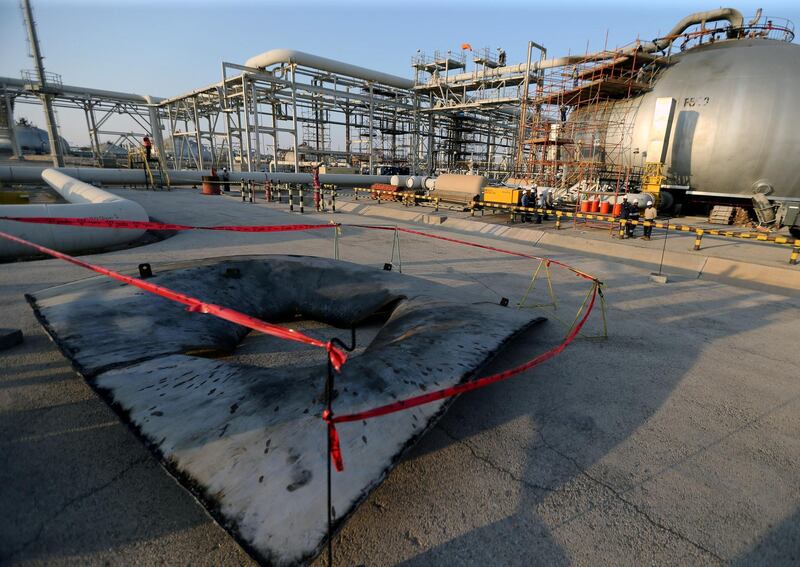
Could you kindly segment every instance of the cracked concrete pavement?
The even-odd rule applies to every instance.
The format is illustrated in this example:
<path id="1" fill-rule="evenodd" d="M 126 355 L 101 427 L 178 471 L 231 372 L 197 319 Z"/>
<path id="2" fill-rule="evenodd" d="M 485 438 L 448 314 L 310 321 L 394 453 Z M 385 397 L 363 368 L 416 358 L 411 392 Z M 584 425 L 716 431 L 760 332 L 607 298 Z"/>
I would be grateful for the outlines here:
<path id="1" fill-rule="evenodd" d="M 800 557 L 800 384 L 797 378 L 798 297 L 679 277 L 664 287 L 648 282 L 646 270 L 585 253 L 537 248 L 520 243 L 425 227 L 481 243 L 549 255 L 596 274 L 607 283 L 609 341 L 579 340 L 558 357 L 517 378 L 461 397 L 335 536 L 336 565 L 484 565 L 797 564 Z M 7 323 L 24 329 L 26 342 L 0 355 L 0 454 L 0 562 L 4 565 L 142 564 L 251 565 L 250 557 L 159 464 L 119 419 L 69 367 L 38 326 L 21 293 L 87 277 L 81 269 L 47 260 L 0 266 L 0 301 Z M 519 299 L 530 277 L 530 262 L 403 236 L 403 272 L 445 283 L 455 289 L 483 290 L 488 300 Z M 333 251 L 329 236 L 318 234 L 249 235 L 187 233 L 150 246 L 93 256 L 91 260 L 115 268 L 210 256 L 272 252 L 328 255 Z M 200 198 L 186 190 L 163 194 L 121 190 L 163 221 L 214 224 L 290 223 L 298 220 L 272 205 L 252 205 L 221 197 Z M 341 242 L 342 258 L 380 267 L 391 252 L 391 237 L 345 227 Z M 487 372 L 518 365 L 560 339 L 564 330 L 554 319 L 541 330 L 518 337 Z M 570 319 L 582 296 L 576 277 L 556 277 L 560 317 Z M 364 222 L 364 218 L 337 213 L 339 222 Z"/>

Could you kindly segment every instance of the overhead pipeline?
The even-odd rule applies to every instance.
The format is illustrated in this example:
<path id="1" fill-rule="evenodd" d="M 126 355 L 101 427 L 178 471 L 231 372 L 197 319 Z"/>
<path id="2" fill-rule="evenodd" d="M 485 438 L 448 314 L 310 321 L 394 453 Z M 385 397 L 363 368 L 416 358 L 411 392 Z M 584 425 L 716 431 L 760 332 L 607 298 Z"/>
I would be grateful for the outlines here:
<path id="1" fill-rule="evenodd" d="M 75 168 L 57 168 L 59 172 L 84 182 L 105 185 L 146 185 L 147 179 L 144 170 L 137 169 Z M 229 180 L 236 182 L 244 181 L 282 183 L 312 184 L 312 173 L 256 172 L 229 172 Z M 334 174 L 320 174 L 319 179 L 322 184 L 351 187 L 380 183 L 389 183 L 391 176 L 383 175 Z M 42 169 L 32 166 L 0 166 L 0 182 L 11 183 L 36 183 L 41 181 Z M 202 176 L 209 176 L 211 172 L 207 170 L 167 170 L 166 172 L 172 185 L 190 185 L 202 183 Z"/>
<path id="2" fill-rule="evenodd" d="M 730 21 L 732 31 L 742 28 L 744 24 L 744 18 L 738 10 L 731 8 L 720 8 L 714 10 L 699 12 L 688 15 L 677 23 L 664 39 L 643 43 L 629 47 L 622 53 L 632 53 L 636 51 L 651 53 L 664 50 L 673 42 L 675 37 L 681 34 L 692 25 L 724 20 Z M 480 79 L 490 79 L 510 75 L 525 73 L 529 68 L 527 63 L 513 65 L 478 71 L 466 72 L 437 79 L 431 78 L 429 84 L 434 84 L 436 80 L 445 80 L 450 84 Z M 585 55 L 573 55 L 531 62 L 530 71 L 535 71 L 566 66 L 581 63 L 592 60 L 598 61 L 613 58 L 619 52 L 605 50 Z"/>
<path id="3" fill-rule="evenodd" d="M 377 83 L 403 89 L 411 89 L 414 85 L 413 81 L 405 78 L 323 57 L 292 49 L 273 49 L 250 58 L 245 62 L 244 66 L 261 69 L 277 64 L 296 64 Z"/>

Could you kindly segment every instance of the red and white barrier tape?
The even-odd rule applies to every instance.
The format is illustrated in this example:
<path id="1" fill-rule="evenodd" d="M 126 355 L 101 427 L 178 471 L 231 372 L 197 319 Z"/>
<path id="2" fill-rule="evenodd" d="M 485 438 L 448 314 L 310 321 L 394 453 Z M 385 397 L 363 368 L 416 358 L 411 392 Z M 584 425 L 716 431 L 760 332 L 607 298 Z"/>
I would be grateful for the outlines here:
<path id="1" fill-rule="evenodd" d="M 202 301 L 198 299 L 150 282 L 122 274 L 106 268 L 86 262 L 68 255 L 0 231 L 0 237 L 31 247 L 43 253 L 136 287 L 148 292 L 185 305 L 190 312 L 210 314 L 225 320 L 283 339 L 307 344 L 326 349 L 331 362 L 336 370 L 340 370 L 347 357 L 346 353 L 331 343 L 320 341 L 292 329 L 288 329 L 262 321 L 256 318 L 234 310 L 215 304 Z"/>
<path id="2" fill-rule="evenodd" d="M 335 228 L 337 224 L 310 224 L 276 225 L 226 226 L 198 226 L 151 222 L 109 219 L 90 218 L 54 217 L 22 217 L 0 216 L 0 220 L 5 220 L 28 223 L 101 228 L 186 231 L 193 230 L 227 231 L 260 233 L 313 230 Z"/>
<path id="3" fill-rule="evenodd" d="M 397 227 L 368 225 L 357 225 L 350 225 L 351 226 L 361 228 L 394 231 L 416 235 L 472 247 L 524 258 L 544 261 L 550 264 L 562 267 L 587 280 L 596 281 L 596 278 L 561 262 L 547 258 L 532 255 L 489 246 L 467 241 L 411 229 Z"/>
<path id="4" fill-rule="evenodd" d="M 396 227 L 368 225 L 349 225 L 359 228 L 396 231 L 520 257 L 542 261 L 565 268 L 578 276 L 593 282 L 590 300 L 583 315 L 561 344 L 514 368 L 465 383 L 401 400 L 365 411 L 342 415 L 333 415 L 326 409 L 321 416 L 328 425 L 332 459 L 337 470 L 341 472 L 344 468 L 339 439 L 335 424 L 368 419 L 389 414 L 479 389 L 518 375 L 558 355 L 577 337 L 592 311 L 601 284 L 596 278 L 561 262 L 550 259 L 415 230 Z M 91 270 L 160 296 L 186 305 L 189 311 L 209 314 L 276 337 L 325 348 L 334 368 L 338 371 L 347 360 L 346 353 L 329 342 L 323 342 L 293 330 L 273 325 L 231 309 L 194 298 L 155 284 L 101 267 L 0 231 L 0 237 L 34 248 L 41 252 Z M 341 226 L 336 224 L 249 226 L 196 226 L 149 222 L 102 219 L 30 217 L 0 217 L 0 219 L 22 222 L 104 228 L 172 230 L 210 230 L 248 232 L 276 232 L 330 228 Z"/>
<path id="5" fill-rule="evenodd" d="M 593 309 L 600 283 L 595 282 L 588 305 L 582 317 L 567 336 L 562 343 L 527 362 L 505 371 L 473 380 L 469 382 L 408 398 L 360 412 L 341 415 L 333 415 L 325 409 L 321 417 L 329 424 L 329 435 L 331 439 L 331 454 L 337 471 L 343 471 L 343 460 L 335 424 L 369 419 L 394 413 L 407 409 L 451 397 L 482 388 L 498 382 L 506 380 L 533 368 L 554 357 L 563 351 L 578 335 Z"/>

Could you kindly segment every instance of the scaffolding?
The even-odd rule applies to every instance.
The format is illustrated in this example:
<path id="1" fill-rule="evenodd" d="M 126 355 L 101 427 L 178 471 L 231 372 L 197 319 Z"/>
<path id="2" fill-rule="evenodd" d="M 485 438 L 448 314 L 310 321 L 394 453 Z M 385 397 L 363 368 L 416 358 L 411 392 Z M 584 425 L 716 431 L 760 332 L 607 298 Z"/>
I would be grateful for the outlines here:
<path id="1" fill-rule="evenodd" d="M 631 99 L 649 90 L 660 70 L 668 64 L 668 58 L 643 52 L 634 44 L 617 49 L 570 58 L 570 64 L 542 70 L 536 78 L 534 94 L 521 99 L 516 176 L 536 185 L 552 188 L 554 197 L 570 197 L 573 201 L 578 194 L 593 191 L 623 193 L 640 184 L 643 169 L 630 163 L 631 131 L 634 123 L 627 114 L 633 109 Z"/>
<path id="2" fill-rule="evenodd" d="M 452 172 L 475 173 L 498 178 L 506 177 L 512 168 L 516 131 L 516 114 L 520 98 L 527 87 L 523 72 L 505 74 L 496 72 L 505 56 L 499 48 L 497 57 L 488 47 L 477 50 L 465 45 L 458 54 L 437 52 L 432 57 L 419 50 L 412 60 L 412 67 L 415 71 L 414 90 L 425 104 L 420 111 L 422 116 L 420 133 L 424 153 L 428 158 L 428 173 Z M 471 54 L 473 69 L 468 71 L 467 53 Z"/>

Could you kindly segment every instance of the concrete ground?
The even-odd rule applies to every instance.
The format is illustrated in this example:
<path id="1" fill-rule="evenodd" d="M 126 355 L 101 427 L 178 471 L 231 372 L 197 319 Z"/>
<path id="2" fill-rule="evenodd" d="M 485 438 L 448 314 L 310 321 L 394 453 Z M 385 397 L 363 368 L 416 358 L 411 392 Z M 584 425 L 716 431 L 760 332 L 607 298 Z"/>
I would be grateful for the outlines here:
<path id="1" fill-rule="evenodd" d="M 718 564 L 797 564 L 800 559 L 800 386 L 796 348 L 800 294 L 783 288 L 780 294 L 677 273 L 666 286 L 649 282 L 647 264 L 623 263 L 604 253 L 502 239 L 445 225 L 424 230 L 514 250 L 546 254 L 599 276 L 607 285 L 609 340 L 580 339 L 551 361 L 512 380 L 463 396 L 357 511 L 335 539 L 336 565 Z M 4 314 L 2 326 L 23 328 L 25 343 L 0 353 L 0 565 L 141 564 L 237 565 L 253 563 L 247 554 L 158 463 L 119 419 L 70 368 L 40 328 L 21 294 L 88 276 L 84 270 L 53 259 L 0 265 L 0 306 Z M 482 290 L 489 301 L 520 299 L 535 265 L 530 261 L 402 234 L 403 272 L 449 284 L 455 292 Z M 334 249 L 328 232 L 251 234 L 187 232 L 149 246 L 90 256 L 90 261 L 124 271 L 148 261 L 155 268 L 171 261 L 238 254 L 293 253 L 330 256 Z M 187 190 L 162 193 L 119 190 L 120 194 L 138 201 L 159 221 L 194 224 L 292 224 L 302 219 L 277 205 L 245 204 L 228 197 L 201 197 Z M 380 267 L 391 255 L 391 234 L 345 226 L 340 244 L 343 259 Z M 558 342 L 565 330 L 553 317 L 548 324 L 517 339 L 487 372 L 519 364 Z M 586 290 L 579 279 L 557 271 L 554 276 L 559 303 L 558 317 L 571 320 Z M 342 223 L 388 222 L 348 213 L 335 214 Z M 530 301 L 545 302 L 544 286 L 538 286 Z M 596 312 L 587 333 L 600 329 Z M 331 217 L 304 215 L 302 222 Z"/>

